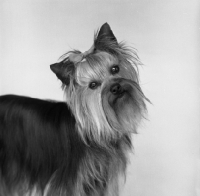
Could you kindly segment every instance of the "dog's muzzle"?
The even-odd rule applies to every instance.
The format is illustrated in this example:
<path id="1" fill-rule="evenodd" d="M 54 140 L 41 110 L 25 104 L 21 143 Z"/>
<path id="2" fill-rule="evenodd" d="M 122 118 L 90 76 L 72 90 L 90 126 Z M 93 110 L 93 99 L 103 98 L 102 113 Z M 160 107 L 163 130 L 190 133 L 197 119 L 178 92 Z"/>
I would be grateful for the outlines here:
<path id="1" fill-rule="evenodd" d="M 128 99 L 128 96 L 129 98 L 133 89 L 132 85 L 132 81 L 126 80 L 127 79 L 123 79 L 119 78 L 121 79 L 116 79 L 111 82 L 113 82 L 110 86 L 109 88 L 106 88 L 108 93 L 106 93 L 108 96 L 108 101 L 111 106 L 113 106 L 120 100 L 122 101 L 125 100 L 120 98 L 124 98 Z"/>

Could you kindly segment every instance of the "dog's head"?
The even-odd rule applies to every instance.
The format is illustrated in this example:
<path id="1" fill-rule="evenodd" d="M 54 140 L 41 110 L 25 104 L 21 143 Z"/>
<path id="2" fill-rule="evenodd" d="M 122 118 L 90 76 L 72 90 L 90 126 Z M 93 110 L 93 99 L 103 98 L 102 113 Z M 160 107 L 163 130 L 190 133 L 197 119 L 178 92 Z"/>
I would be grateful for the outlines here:
<path id="1" fill-rule="evenodd" d="M 88 138 L 99 143 L 117 139 L 125 134 L 129 134 L 136 131 L 137 126 L 144 114 L 146 109 L 145 102 L 146 97 L 144 95 L 139 85 L 138 79 L 137 66 L 140 62 L 137 55 L 134 50 L 128 47 L 123 43 L 118 43 L 109 25 L 105 23 L 96 34 L 93 45 L 89 50 L 84 53 L 77 51 L 70 52 L 63 56 L 63 60 L 61 62 L 51 65 L 52 70 L 62 82 L 66 95 L 67 102 L 71 109 L 77 121 L 77 126 L 81 136 L 84 138 Z"/>

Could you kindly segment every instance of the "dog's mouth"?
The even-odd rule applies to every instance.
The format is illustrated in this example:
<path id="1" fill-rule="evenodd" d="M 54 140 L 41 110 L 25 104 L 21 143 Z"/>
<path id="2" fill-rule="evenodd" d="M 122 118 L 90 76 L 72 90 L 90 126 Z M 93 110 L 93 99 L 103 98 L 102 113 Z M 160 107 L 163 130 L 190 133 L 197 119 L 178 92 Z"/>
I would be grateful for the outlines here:
<path id="1" fill-rule="evenodd" d="M 111 107 L 113 107 L 113 108 L 120 103 L 122 103 L 119 105 L 123 104 L 121 105 L 128 103 L 129 101 L 127 100 L 131 98 L 131 95 L 129 91 L 125 90 L 124 90 L 122 91 L 118 94 L 114 96 L 112 95 L 110 95 L 108 101 Z"/>
<path id="2" fill-rule="evenodd" d="M 120 99 L 124 98 L 127 93 L 124 89 L 123 91 L 119 93 L 119 94 L 112 98 L 109 99 L 111 99 L 110 102 L 111 107 L 112 106 L 116 104 L 119 100 Z"/>
<path id="3" fill-rule="evenodd" d="M 102 91 L 102 99 L 103 109 L 110 125 L 112 127 L 114 127 L 114 129 L 120 130 L 122 129 L 127 130 L 130 132 L 136 132 L 135 129 L 143 114 L 146 108 L 145 105 L 144 100 L 146 100 L 146 98 L 142 92 L 138 84 L 135 82 L 125 80 L 118 82 L 120 85 L 113 85 L 109 86 Z"/>
<path id="4" fill-rule="evenodd" d="M 121 98 L 127 93 L 125 92 L 127 91 L 123 90 L 118 94 L 117 99 Z"/>
<path id="5" fill-rule="evenodd" d="M 103 103 L 105 110 L 109 107 L 113 109 L 114 112 L 123 110 L 128 107 L 139 107 L 139 105 L 142 101 L 143 98 L 145 98 L 142 93 L 138 84 L 135 82 L 128 80 L 124 80 L 120 79 L 122 80 L 116 80 L 114 84 L 112 84 L 109 86 L 105 87 L 103 91 L 102 90 Z"/>

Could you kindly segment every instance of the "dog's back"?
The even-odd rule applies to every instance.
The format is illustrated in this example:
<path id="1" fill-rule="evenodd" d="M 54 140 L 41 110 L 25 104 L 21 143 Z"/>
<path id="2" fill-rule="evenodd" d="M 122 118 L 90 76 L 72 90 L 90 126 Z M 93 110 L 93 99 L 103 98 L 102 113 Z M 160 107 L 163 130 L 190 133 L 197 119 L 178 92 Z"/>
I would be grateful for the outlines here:
<path id="1" fill-rule="evenodd" d="M 81 159 L 84 154 L 84 147 L 83 142 L 81 142 L 75 128 L 75 119 L 65 102 L 58 102 L 48 101 L 26 97 L 12 95 L 0 96 L 0 181 L 0 196 L 12 195 L 15 191 L 13 190 L 18 190 L 18 194 L 24 195 L 27 190 L 25 188 L 28 184 L 32 186 L 37 185 L 40 190 L 44 190 L 49 181 L 57 171 L 57 178 L 60 181 L 55 183 L 55 186 L 61 186 L 59 185 L 65 181 L 64 177 L 67 176 L 67 181 L 70 182 L 76 178 L 76 174 L 77 168 Z M 67 160 L 71 160 L 73 164 L 69 164 Z M 27 185 L 23 184 L 27 181 Z M 18 187 L 20 186 L 25 186 L 22 188 Z"/>

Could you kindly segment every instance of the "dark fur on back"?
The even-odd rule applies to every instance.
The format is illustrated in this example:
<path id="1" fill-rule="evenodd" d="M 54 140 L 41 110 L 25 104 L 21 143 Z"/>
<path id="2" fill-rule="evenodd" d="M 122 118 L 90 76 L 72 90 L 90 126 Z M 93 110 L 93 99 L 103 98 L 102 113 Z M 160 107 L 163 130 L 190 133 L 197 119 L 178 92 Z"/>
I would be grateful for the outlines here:
<path id="1" fill-rule="evenodd" d="M 38 184 L 43 188 L 50 179 L 55 171 L 59 178 L 55 180 L 55 185 L 60 185 L 60 183 L 69 183 L 65 178 L 70 178 L 73 182 L 77 176 L 72 172 L 76 171 L 81 159 L 84 156 L 85 146 L 81 141 L 75 129 L 75 120 L 67 105 L 61 102 L 53 102 L 24 97 L 12 96 L 2 96 L 0 99 L 0 121 L 1 119 L 0 128 L 0 160 L 1 172 L 6 178 L 9 183 L 15 183 L 10 179 L 15 179 L 17 183 L 22 179 L 27 177 L 25 175 L 30 176 L 30 183 L 33 184 L 38 181 L 44 184 Z M 15 171 L 13 174 L 11 167 L 15 167 Z M 9 111 L 4 111 L 4 108 L 9 108 Z M 79 156 L 74 156 L 75 153 Z M 6 112 L 5 116 L 2 115 Z M 68 161 L 70 158 L 71 162 Z"/>
<path id="2" fill-rule="evenodd" d="M 125 165 L 126 163 L 126 159 L 123 155 L 121 147 L 122 141 L 111 143 L 109 151 L 90 141 L 87 145 L 82 141 L 76 129 L 75 119 L 65 102 L 59 102 L 47 101 L 20 96 L 8 95 L 0 97 L 0 168 L 1 178 L 4 178 L 8 189 L 12 191 L 13 187 L 17 187 L 20 182 L 29 182 L 29 186 L 33 188 L 36 183 L 42 193 L 54 175 L 52 186 L 56 190 L 52 189 L 52 196 L 55 190 L 61 192 L 63 188 L 69 195 L 73 195 L 73 190 L 77 180 L 80 166 L 84 161 L 87 166 L 93 164 L 97 171 L 96 178 L 89 176 L 88 182 L 84 183 L 82 188 L 86 195 L 93 195 L 93 188 L 105 190 L 106 181 L 109 176 L 109 172 L 106 167 L 112 162 L 113 156 L 118 156 Z M 131 142 L 129 137 L 125 137 L 124 141 L 127 146 L 131 147 Z M 93 163 L 87 163 L 86 155 L 91 155 Z M 100 173 L 100 169 L 104 169 L 104 177 Z M 98 168 L 100 164 L 105 167 Z"/>

